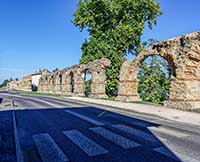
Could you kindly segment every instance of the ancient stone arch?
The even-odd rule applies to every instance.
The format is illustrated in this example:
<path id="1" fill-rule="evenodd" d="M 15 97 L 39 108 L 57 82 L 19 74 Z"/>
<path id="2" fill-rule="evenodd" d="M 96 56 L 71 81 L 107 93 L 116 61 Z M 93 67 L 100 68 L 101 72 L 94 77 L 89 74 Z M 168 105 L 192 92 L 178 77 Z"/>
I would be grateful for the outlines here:
<path id="1" fill-rule="evenodd" d="M 106 97 L 105 89 L 106 77 L 106 70 L 110 65 L 110 60 L 106 59 L 99 59 L 101 60 L 96 60 L 87 64 L 84 64 L 76 65 L 66 69 L 52 73 L 48 73 L 42 74 L 42 75 L 39 82 L 38 91 L 41 92 L 46 93 L 50 93 L 66 95 L 81 96 L 85 96 L 85 82 L 83 78 L 82 77 L 82 72 L 83 74 L 86 70 L 88 71 L 92 74 L 91 93 L 91 97 L 101 98 Z M 60 77 L 60 76 L 62 76 L 62 82 Z"/>
<path id="2" fill-rule="evenodd" d="M 89 63 L 87 68 L 88 68 L 92 75 L 91 92 L 91 97 L 98 98 L 103 98 L 107 97 L 105 89 L 106 81 L 106 70 L 110 65 L 111 64 L 110 60 L 106 59 L 100 59 L 102 60 L 97 60 L 93 62 L 91 62 Z"/>
<path id="3" fill-rule="evenodd" d="M 106 59 L 99 59 L 101 60 L 96 60 L 87 64 L 82 64 L 74 67 L 71 71 L 73 73 L 74 77 L 74 91 L 73 95 L 78 96 L 85 96 L 85 82 L 81 75 L 86 71 L 90 72 L 92 76 L 91 91 L 91 97 L 100 98 L 108 97 L 107 96 L 105 92 L 106 74 L 106 70 L 110 65 L 110 60 Z"/>
<path id="4" fill-rule="evenodd" d="M 142 61 L 147 57 L 151 55 L 159 55 L 165 58 L 169 62 L 172 75 L 170 86 L 170 95 L 168 100 L 164 103 L 166 107 L 171 107 L 179 109 L 195 109 L 200 108 L 200 31 L 195 33 L 187 34 L 187 35 L 164 41 L 150 47 L 144 51 L 140 53 L 136 59 L 132 61 L 125 61 L 121 68 L 120 76 L 120 80 L 117 100 L 126 101 L 140 101 L 140 99 L 137 90 L 138 84 L 137 75 L 139 66 Z"/>
<path id="5" fill-rule="evenodd" d="M 69 96 L 73 94 L 72 89 L 71 81 L 72 82 L 71 80 L 73 79 L 71 78 L 72 70 L 69 68 L 65 69 L 64 69 L 62 73 L 63 76 L 62 81 L 62 91 L 63 95 Z"/>
<path id="6" fill-rule="evenodd" d="M 38 92 L 43 93 L 48 93 L 49 91 L 50 73 L 48 70 L 44 70 L 42 73 L 42 76 L 40 78 L 38 88 Z"/>
<path id="7" fill-rule="evenodd" d="M 27 91 L 31 91 L 32 89 L 31 90 L 32 83 L 31 76 L 29 75 L 27 76 L 22 77 L 19 81 L 16 82 L 15 90 Z"/>
<path id="8" fill-rule="evenodd" d="M 62 71 L 58 71 L 53 74 L 54 82 L 54 93 L 57 94 L 62 94 L 62 88 L 63 76 Z"/>

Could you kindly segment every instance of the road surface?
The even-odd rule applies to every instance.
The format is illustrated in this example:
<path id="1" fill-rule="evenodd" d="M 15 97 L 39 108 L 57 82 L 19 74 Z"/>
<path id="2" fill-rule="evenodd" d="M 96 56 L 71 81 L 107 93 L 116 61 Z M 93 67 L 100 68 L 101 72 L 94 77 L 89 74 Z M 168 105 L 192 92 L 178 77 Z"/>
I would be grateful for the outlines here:
<path id="1" fill-rule="evenodd" d="M 132 113 L 98 105 L 94 105 L 49 97 L 26 96 L 6 94 L 0 94 L 2 96 L 15 101 L 16 107 L 4 109 L 0 110 L 0 161 L 3 162 L 88 162 L 181 162 L 200 162 L 200 129 L 198 126 L 170 121 L 156 117 Z"/>

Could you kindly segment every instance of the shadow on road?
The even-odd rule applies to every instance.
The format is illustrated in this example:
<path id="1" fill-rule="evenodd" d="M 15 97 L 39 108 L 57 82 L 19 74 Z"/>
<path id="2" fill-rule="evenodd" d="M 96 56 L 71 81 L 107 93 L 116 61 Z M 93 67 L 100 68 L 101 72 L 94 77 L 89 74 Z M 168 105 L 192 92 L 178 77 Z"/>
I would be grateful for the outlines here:
<path id="1" fill-rule="evenodd" d="M 17 127 L 17 131 L 21 147 L 23 154 L 24 162 L 40 162 L 45 161 L 54 162 L 56 158 L 58 162 L 62 162 L 66 160 L 73 162 L 177 162 L 181 161 L 171 150 L 164 145 L 162 141 L 149 130 L 149 127 L 157 127 L 160 125 L 146 121 L 107 111 L 105 112 L 101 109 L 93 107 L 83 107 L 77 108 L 48 108 L 21 110 L 16 110 L 15 115 Z M 11 111 L 0 111 L 0 161 L 7 162 L 16 162 L 12 115 Z"/>

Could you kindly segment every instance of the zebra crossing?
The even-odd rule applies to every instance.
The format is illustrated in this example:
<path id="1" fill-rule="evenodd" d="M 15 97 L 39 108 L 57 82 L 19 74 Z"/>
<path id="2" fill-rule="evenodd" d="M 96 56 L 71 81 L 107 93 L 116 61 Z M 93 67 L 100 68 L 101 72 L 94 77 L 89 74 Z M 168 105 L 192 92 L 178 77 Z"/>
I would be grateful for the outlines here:
<path id="1" fill-rule="evenodd" d="M 42 160 L 42 162 L 68 162 L 70 158 L 65 155 L 61 149 L 56 143 L 52 137 L 48 134 L 36 134 L 38 135 L 33 135 L 32 138 L 38 150 Z M 82 151 L 90 157 L 93 157 L 101 155 L 109 154 L 109 150 L 101 145 L 101 143 L 98 143 L 94 141 L 85 135 L 85 134 L 78 130 L 67 130 L 62 133 Z M 91 131 L 101 136 L 107 140 L 112 142 L 114 144 L 112 145 L 117 145 L 123 148 L 124 149 L 133 149 L 138 147 L 142 147 L 143 144 L 140 144 L 131 139 L 129 139 L 118 134 L 110 130 L 106 129 L 102 127 L 91 127 L 93 128 L 88 128 L 88 131 Z M 151 148 L 153 149 L 149 151 L 154 151 L 174 160 L 174 161 L 179 161 L 173 153 L 171 152 L 166 148 L 162 146 L 155 148 Z M 124 126 L 125 128 L 124 124 L 119 126 Z M 143 136 L 145 139 L 146 137 Z M 131 129 L 130 126 L 129 129 Z"/>
<path id="2" fill-rule="evenodd" d="M 67 158 L 66 156 L 56 143 L 52 137 L 48 134 L 36 134 L 38 135 L 33 135 L 32 138 L 38 150 L 40 155 L 43 162 L 66 162 L 70 161 L 68 156 Z M 90 157 L 92 157 L 100 155 L 109 154 L 109 150 L 105 148 L 99 143 L 94 142 L 93 140 L 89 138 L 80 131 L 76 130 L 69 130 L 67 131 L 63 131 L 63 134 L 69 139 L 80 149 Z M 88 130 L 100 135 L 107 140 L 111 141 L 114 145 L 116 145 L 120 146 L 124 149 L 133 149 L 136 147 L 140 147 L 141 145 L 134 141 L 120 135 L 104 128 L 102 127 L 96 127 L 92 128 L 89 128 Z"/>
<path id="3" fill-rule="evenodd" d="M 172 159 L 173 162 L 177 162 L 180 161 L 172 152 L 163 146 L 159 139 L 155 136 L 149 132 L 146 132 L 142 130 L 134 128 L 133 126 L 128 126 L 124 124 L 105 125 L 102 121 L 86 116 L 80 114 L 70 110 L 64 110 L 65 112 L 70 114 L 80 119 L 95 125 L 90 127 L 85 130 L 72 129 L 68 130 L 63 130 L 61 133 L 65 136 L 63 143 L 70 141 L 76 148 L 67 148 L 68 151 L 64 150 L 59 145 L 59 143 L 56 143 L 56 139 L 47 133 L 37 134 L 32 134 L 32 139 L 39 153 L 42 162 L 72 162 L 73 158 L 70 153 L 76 150 L 75 152 L 81 151 L 89 158 L 97 158 L 100 156 L 105 156 L 111 154 L 110 147 L 116 148 L 114 147 L 117 146 L 123 151 L 127 150 L 132 151 L 139 148 L 141 149 L 145 148 L 145 141 L 148 141 L 150 143 L 157 143 L 158 146 L 148 147 L 149 152 L 154 152 L 163 156 L 167 159 Z M 101 141 L 101 139 L 111 142 L 111 146 L 105 146 Z M 96 140 L 93 138 L 91 138 L 91 133 L 92 134 L 102 138 Z M 187 157 L 184 159 L 191 159 L 191 158 Z M 142 139 L 136 141 L 137 138 Z M 192 159 L 194 162 L 198 162 L 194 160 L 196 159 Z M 183 162 L 188 162 L 187 160 Z"/>

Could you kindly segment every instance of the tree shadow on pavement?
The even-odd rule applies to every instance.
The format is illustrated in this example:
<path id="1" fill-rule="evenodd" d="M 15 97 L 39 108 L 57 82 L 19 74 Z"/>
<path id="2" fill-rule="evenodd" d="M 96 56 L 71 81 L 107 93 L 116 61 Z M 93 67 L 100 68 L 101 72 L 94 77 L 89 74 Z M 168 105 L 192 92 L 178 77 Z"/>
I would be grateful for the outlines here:
<path id="1" fill-rule="evenodd" d="M 17 126 L 17 133 L 19 137 L 20 144 L 23 154 L 24 162 L 41 162 L 47 160 L 46 158 L 61 156 L 61 152 L 72 162 L 178 162 L 182 161 L 162 142 L 162 139 L 155 135 L 149 128 L 152 127 L 159 127 L 160 125 L 154 123 L 108 111 L 104 112 L 104 110 L 93 107 L 65 107 L 61 108 L 42 108 L 22 110 L 16 110 L 15 115 Z M 0 152 L 0 156 L 7 155 L 13 158 L 3 161 L 12 162 L 16 161 L 15 153 L 15 148 L 12 113 L 11 111 L 1 111 L 0 114 L 0 143 L 4 140 L 6 140 L 6 144 L 3 142 L 4 147 L 1 145 Z M 44 136 L 48 135 L 48 141 L 39 145 L 34 139 L 35 135 L 42 139 Z M 39 148 L 42 144 L 43 152 Z M 48 150 L 45 154 L 49 156 L 43 155 L 45 150 Z M 98 152 L 99 147 L 101 147 L 100 151 Z M 52 140 L 54 145 L 52 147 Z M 57 150 L 54 148 L 60 148 Z M 102 148 L 105 151 L 101 151 Z"/>

